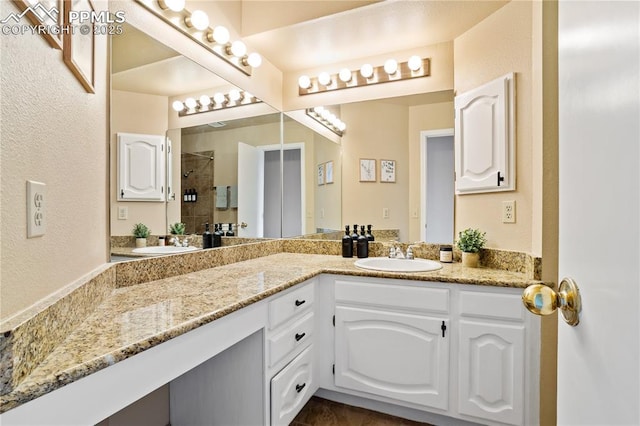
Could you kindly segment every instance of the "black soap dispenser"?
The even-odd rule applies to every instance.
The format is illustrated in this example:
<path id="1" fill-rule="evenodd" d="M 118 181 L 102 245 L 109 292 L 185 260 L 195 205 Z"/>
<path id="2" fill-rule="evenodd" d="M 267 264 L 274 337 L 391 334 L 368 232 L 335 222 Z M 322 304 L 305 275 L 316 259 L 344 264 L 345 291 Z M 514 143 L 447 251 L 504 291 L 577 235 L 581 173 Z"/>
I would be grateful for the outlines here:
<path id="1" fill-rule="evenodd" d="M 228 229 L 225 235 L 226 236 L 235 236 L 235 234 L 233 230 L 233 224 L 231 223 L 228 224 Z"/>
<path id="2" fill-rule="evenodd" d="M 350 233 L 349 225 L 346 225 L 345 230 L 345 234 L 342 238 L 342 257 L 346 257 L 349 258 L 353 257 L 353 241 L 351 236 Z"/>
<path id="3" fill-rule="evenodd" d="M 213 248 L 213 234 L 211 234 L 210 229 L 209 222 L 205 223 L 205 231 L 203 235 L 203 249 Z"/>
<path id="4" fill-rule="evenodd" d="M 362 235 L 358 236 L 357 243 L 357 257 L 360 258 L 366 258 L 368 257 L 369 245 L 369 241 L 365 235 L 365 229 L 364 224 L 361 228 L 361 234 Z"/>
<path id="5" fill-rule="evenodd" d="M 213 243 L 213 247 L 219 247 L 223 244 L 221 244 L 221 239 L 222 233 L 220 229 L 218 224 L 215 224 L 214 226 Z"/>
<path id="6" fill-rule="evenodd" d="M 371 231 L 372 227 L 372 225 L 367 225 L 367 231 L 366 236 L 368 240 L 369 241 L 373 241 L 375 240 L 374 236 L 373 236 Z"/>

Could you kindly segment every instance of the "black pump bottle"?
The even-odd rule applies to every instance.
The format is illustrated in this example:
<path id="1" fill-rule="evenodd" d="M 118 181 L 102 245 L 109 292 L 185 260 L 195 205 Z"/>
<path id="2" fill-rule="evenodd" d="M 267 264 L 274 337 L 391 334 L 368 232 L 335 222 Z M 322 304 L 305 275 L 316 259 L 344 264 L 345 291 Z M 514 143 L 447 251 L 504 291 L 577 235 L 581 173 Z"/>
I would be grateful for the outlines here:
<path id="1" fill-rule="evenodd" d="M 346 257 L 348 258 L 353 257 L 353 241 L 350 235 L 349 225 L 346 225 L 345 230 L 345 234 L 342 238 L 342 257 Z"/>

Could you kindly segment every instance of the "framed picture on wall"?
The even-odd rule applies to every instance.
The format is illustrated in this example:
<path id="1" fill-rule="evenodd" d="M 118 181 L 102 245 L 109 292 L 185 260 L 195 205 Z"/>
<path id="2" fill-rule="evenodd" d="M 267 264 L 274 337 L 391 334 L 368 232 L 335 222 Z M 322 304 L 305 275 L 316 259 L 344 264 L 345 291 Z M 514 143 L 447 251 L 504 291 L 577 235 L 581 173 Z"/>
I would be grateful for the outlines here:
<path id="1" fill-rule="evenodd" d="M 360 159 L 360 165 L 359 169 L 360 177 L 360 182 L 377 182 L 376 175 L 376 159 Z"/>
<path id="2" fill-rule="evenodd" d="M 396 182 L 396 160 L 380 160 L 380 167 L 381 171 L 380 180 L 381 182 L 394 183 Z"/>
<path id="3" fill-rule="evenodd" d="M 24 15 L 33 25 L 38 26 L 42 25 L 46 28 L 60 29 L 63 22 L 63 0 L 13 0 L 13 2 Z M 58 31 L 47 30 L 40 33 L 50 45 L 56 49 L 62 49 L 63 45 L 62 32 Z M 12 24 L 16 22 L 7 22 L 7 24 Z"/>
<path id="4" fill-rule="evenodd" d="M 333 161 L 329 161 L 325 163 L 325 178 L 326 184 L 332 184 L 334 183 L 333 170 Z"/>
<path id="5" fill-rule="evenodd" d="M 317 184 L 320 185 L 324 185 L 325 183 L 325 164 L 323 163 L 324 164 L 319 164 L 317 167 Z"/>
<path id="6" fill-rule="evenodd" d="M 94 25 L 90 23 L 83 23 L 73 31 L 64 35 L 63 46 L 63 60 L 68 67 L 88 93 L 95 93 L 94 67 L 95 47 L 95 42 Z M 70 26 L 69 17 L 69 11 L 83 11 L 90 13 L 96 12 L 90 0 L 76 0 L 78 1 L 64 0 L 64 14 L 63 25 Z"/>

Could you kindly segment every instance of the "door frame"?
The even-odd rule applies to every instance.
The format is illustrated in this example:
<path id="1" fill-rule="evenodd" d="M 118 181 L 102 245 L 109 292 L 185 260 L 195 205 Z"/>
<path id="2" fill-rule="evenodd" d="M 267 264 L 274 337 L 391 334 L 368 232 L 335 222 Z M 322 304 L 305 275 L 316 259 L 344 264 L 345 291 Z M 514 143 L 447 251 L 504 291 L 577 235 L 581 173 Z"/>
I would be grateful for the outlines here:
<path id="1" fill-rule="evenodd" d="M 420 211 L 420 230 L 419 241 L 426 241 L 427 202 L 427 172 L 426 168 L 427 160 L 427 145 L 430 138 L 443 137 L 448 136 L 455 137 L 454 128 L 443 128 L 445 129 L 428 130 L 420 131 Z M 454 213 L 455 211 L 455 193 L 454 195 Z M 455 232 L 455 215 L 454 217 L 454 234 Z M 451 235 L 452 239 L 454 239 L 454 235 Z"/>
<path id="2" fill-rule="evenodd" d="M 256 146 L 256 148 L 260 149 L 264 152 L 269 151 L 281 151 L 280 160 L 280 175 L 282 179 L 283 174 L 284 165 L 282 151 L 287 150 L 300 149 L 300 168 L 301 190 L 300 196 L 301 210 L 301 235 L 305 233 L 306 227 L 306 182 L 305 178 L 306 174 L 305 161 L 305 142 L 294 142 L 292 143 L 275 144 Z M 284 208 L 284 181 L 281 180 L 280 184 L 281 196 L 281 238 L 282 234 L 283 225 L 282 221 Z"/>

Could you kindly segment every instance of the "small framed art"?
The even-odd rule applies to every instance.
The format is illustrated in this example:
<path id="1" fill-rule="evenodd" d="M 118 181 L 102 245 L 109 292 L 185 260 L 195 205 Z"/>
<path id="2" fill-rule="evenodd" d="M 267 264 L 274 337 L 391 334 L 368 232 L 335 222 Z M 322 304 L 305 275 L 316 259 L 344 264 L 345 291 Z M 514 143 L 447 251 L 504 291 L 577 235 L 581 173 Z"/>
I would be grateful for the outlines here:
<path id="1" fill-rule="evenodd" d="M 359 169 L 360 177 L 360 182 L 377 182 L 376 175 L 376 159 L 360 159 L 360 165 Z"/>
<path id="2" fill-rule="evenodd" d="M 380 160 L 380 182 L 395 183 L 396 181 L 396 160 Z"/>
<path id="3" fill-rule="evenodd" d="M 317 167 L 317 185 L 324 185 L 325 183 L 325 164 L 323 163 L 324 164 L 319 164 Z"/>
<path id="4" fill-rule="evenodd" d="M 334 183 L 333 170 L 333 161 L 329 161 L 325 163 L 325 180 L 326 184 L 332 184 Z"/>

